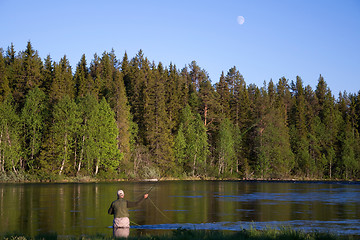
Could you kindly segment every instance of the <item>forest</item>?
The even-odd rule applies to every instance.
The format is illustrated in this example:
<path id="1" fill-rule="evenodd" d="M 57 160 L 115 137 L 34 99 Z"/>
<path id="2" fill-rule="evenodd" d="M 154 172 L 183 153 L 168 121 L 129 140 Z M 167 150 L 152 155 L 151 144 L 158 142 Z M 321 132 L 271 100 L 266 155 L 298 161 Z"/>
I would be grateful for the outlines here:
<path id="1" fill-rule="evenodd" d="M 136 179 L 168 177 L 177 178 L 295 179 L 350 180 L 360 179 L 360 93 L 340 93 L 335 97 L 320 74 L 315 90 L 305 85 L 300 76 L 293 80 L 283 77 L 275 82 L 271 79 L 262 86 L 247 84 L 240 72 L 235 66 L 222 74 L 214 85 L 207 74 L 194 60 L 180 70 L 173 62 L 168 66 L 148 60 L 141 49 L 132 59 L 125 53 L 122 59 L 117 58 L 113 50 L 100 55 L 95 54 L 89 64 L 84 54 L 74 70 L 70 65 L 66 55 L 57 62 L 48 55 L 43 61 L 29 40 L 25 50 L 16 52 L 13 43 L 6 50 L 0 49 L 0 180 L 12 179 L 35 180 L 54 180 L 67 177 L 87 177 L 103 179 Z"/>

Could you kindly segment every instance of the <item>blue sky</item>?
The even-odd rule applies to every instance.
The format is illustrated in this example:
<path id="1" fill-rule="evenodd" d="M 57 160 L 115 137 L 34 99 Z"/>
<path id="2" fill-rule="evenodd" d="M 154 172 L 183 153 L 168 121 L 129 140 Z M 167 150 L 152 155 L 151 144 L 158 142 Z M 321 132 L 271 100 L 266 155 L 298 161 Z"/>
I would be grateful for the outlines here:
<path id="1" fill-rule="evenodd" d="M 57 1 L 0 0 L 0 48 L 6 49 L 13 42 L 16 51 L 24 50 L 29 39 L 43 60 L 48 54 L 57 62 L 66 54 L 74 70 L 82 55 L 85 54 L 89 65 L 95 53 L 100 55 L 105 51 L 114 50 L 120 60 L 126 51 L 131 59 L 141 48 L 150 61 L 161 62 L 167 66 L 172 62 L 180 69 L 194 60 L 207 71 L 213 84 L 218 81 L 222 71 L 226 73 L 234 65 L 244 77 L 247 84 L 255 84 L 260 87 L 271 79 L 276 83 L 283 76 L 291 81 L 300 76 L 305 84 L 315 89 L 320 73 L 336 98 L 339 92 L 357 93 L 360 89 L 360 0 L 276 0 L 198 1 L 194 0 L 168 1 L 115 1 L 67 0 Z M 237 20 L 238 16 L 243 16 L 246 21 L 240 25 Z"/>

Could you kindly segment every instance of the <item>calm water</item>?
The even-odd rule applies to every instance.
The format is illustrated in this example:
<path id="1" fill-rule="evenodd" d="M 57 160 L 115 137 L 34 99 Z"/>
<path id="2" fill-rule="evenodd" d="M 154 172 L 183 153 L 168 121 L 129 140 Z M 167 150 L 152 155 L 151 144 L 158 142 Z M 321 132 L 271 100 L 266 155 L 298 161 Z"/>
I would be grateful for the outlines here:
<path id="1" fill-rule="evenodd" d="M 235 231 L 251 227 L 260 228 L 287 226 L 304 230 L 334 231 L 340 234 L 353 234 L 360 235 L 360 183 L 354 183 L 249 182 L 244 181 L 166 181 L 157 183 L 149 182 L 142 182 L 59 184 L 0 184 L 0 234 L 11 232 L 19 232 L 34 236 L 40 233 L 56 232 L 60 236 L 75 236 L 97 234 L 112 235 L 112 216 L 107 214 L 108 207 L 115 198 L 118 189 L 124 189 L 126 200 L 136 200 L 151 188 L 150 199 L 145 201 L 140 208 L 135 209 L 130 212 L 130 219 L 132 223 L 131 235 L 139 235 L 147 233 L 156 234 L 179 228 L 229 230 Z"/>

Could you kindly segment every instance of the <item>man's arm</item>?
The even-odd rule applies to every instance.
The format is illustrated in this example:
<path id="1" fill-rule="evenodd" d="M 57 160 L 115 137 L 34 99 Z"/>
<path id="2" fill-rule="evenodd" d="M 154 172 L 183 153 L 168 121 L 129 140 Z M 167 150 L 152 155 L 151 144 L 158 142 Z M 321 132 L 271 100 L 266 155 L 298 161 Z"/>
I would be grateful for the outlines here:
<path id="1" fill-rule="evenodd" d="M 127 201 L 127 207 L 130 208 L 136 207 L 142 203 L 147 197 L 148 199 L 148 194 L 145 194 L 142 198 L 135 202 Z"/>

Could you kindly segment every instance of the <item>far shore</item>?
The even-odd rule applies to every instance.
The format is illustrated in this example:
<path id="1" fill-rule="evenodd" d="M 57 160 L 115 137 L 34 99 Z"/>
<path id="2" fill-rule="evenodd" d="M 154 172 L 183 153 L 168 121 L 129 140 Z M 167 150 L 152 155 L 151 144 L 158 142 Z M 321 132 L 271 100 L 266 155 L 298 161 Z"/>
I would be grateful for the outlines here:
<path id="1" fill-rule="evenodd" d="M 355 184 L 360 183 L 360 179 L 343 180 L 345 179 L 317 179 L 298 177 L 300 178 L 286 178 L 282 179 L 276 178 L 277 179 L 271 178 L 266 179 L 262 178 L 226 178 L 204 177 L 194 177 L 190 176 L 178 178 L 173 177 L 151 178 L 125 178 L 107 179 L 103 179 L 89 176 L 73 177 L 68 177 L 60 176 L 55 179 L 35 179 L 19 178 L 21 179 L 12 178 L 6 179 L 0 178 L 0 183 L 88 183 L 111 182 L 153 182 L 155 183 L 161 181 L 233 181 L 256 182 L 282 182 L 286 183 L 290 182 L 299 183 L 342 183 Z"/>

